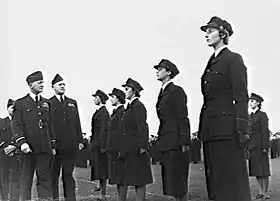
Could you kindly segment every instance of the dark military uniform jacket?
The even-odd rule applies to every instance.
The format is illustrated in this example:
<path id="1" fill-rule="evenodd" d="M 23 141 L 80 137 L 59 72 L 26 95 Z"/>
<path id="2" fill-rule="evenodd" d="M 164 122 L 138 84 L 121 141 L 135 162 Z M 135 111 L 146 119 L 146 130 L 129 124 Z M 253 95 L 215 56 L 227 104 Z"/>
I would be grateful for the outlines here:
<path id="1" fill-rule="evenodd" d="M 104 149 L 106 148 L 107 144 L 107 129 L 109 117 L 109 113 L 104 105 L 102 107 L 95 111 L 95 112 L 92 117 L 91 126 L 91 132 L 92 134 L 90 142 L 91 144 L 91 148 Z"/>
<path id="2" fill-rule="evenodd" d="M 125 110 L 121 123 L 121 133 L 122 137 L 121 144 L 121 151 L 125 153 L 127 152 L 134 153 L 140 153 L 140 149 L 148 149 L 149 132 L 148 125 L 146 121 L 147 117 L 147 112 L 145 107 L 141 101 L 137 98 L 135 98 L 132 102 L 128 104 L 127 108 Z"/>
<path id="3" fill-rule="evenodd" d="M 124 113 L 124 106 L 122 105 L 113 110 L 113 112 L 109 120 L 108 125 L 108 129 L 107 146 L 107 150 L 110 151 L 116 151 L 120 150 L 121 140 L 121 120 Z"/>
<path id="4" fill-rule="evenodd" d="M 12 145 L 11 138 L 12 138 L 11 125 L 11 121 L 9 117 L 7 117 L 3 119 L 0 119 L 0 154 L 4 154 L 5 156 L 4 150 L 8 145 Z"/>
<path id="5" fill-rule="evenodd" d="M 33 153 L 50 152 L 54 146 L 55 140 L 56 138 L 53 126 L 52 106 L 49 100 L 41 96 L 39 101 L 35 102 L 29 94 L 24 97 L 16 100 L 14 107 L 14 115 L 12 120 L 12 124 L 13 140 L 19 147 L 24 143 L 28 143 Z"/>
<path id="6" fill-rule="evenodd" d="M 199 134 L 199 138 L 203 141 L 225 139 L 231 139 L 238 135 L 236 133 L 248 134 L 248 103 L 247 80 L 247 71 L 242 58 L 239 54 L 232 52 L 227 48 L 224 48 L 216 57 L 212 56 L 209 61 L 201 78 L 201 88 L 204 100 L 200 115 Z"/>
<path id="7" fill-rule="evenodd" d="M 162 93 L 159 94 L 158 100 L 156 105 L 157 115 L 159 119 L 160 123 L 158 133 L 158 137 L 157 148 L 161 151 L 166 151 L 180 149 L 182 145 L 190 145 L 190 125 L 188 117 L 187 101 L 187 97 L 183 89 L 179 86 L 175 85 L 171 82 L 165 88 Z"/>
<path id="8" fill-rule="evenodd" d="M 57 149 L 61 150 L 74 149 L 78 149 L 78 143 L 82 143 L 83 140 L 81 127 L 80 120 L 77 103 L 76 101 L 66 96 L 64 96 L 64 100 L 63 102 L 59 101 L 55 95 L 50 99 L 52 106 L 53 116 L 54 128 L 56 135 L 56 145 Z"/>
<path id="9" fill-rule="evenodd" d="M 270 136 L 268 124 L 268 118 L 266 113 L 262 111 L 259 110 L 255 113 L 250 115 L 249 117 L 250 133 L 251 141 L 249 147 L 250 150 L 256 149 L 260 149 L 262 150 L 264 149 L 268 151 L 269 147 L 269 138 Z"/>

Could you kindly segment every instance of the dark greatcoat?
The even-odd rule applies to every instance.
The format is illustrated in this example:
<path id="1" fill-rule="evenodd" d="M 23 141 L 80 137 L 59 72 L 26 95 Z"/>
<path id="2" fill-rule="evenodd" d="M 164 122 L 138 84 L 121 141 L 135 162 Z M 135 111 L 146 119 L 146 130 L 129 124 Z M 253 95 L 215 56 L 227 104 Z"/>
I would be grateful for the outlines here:
<path id="1" fill-rule="evenodd" d="M 145 153 L 140 154 L 140 148 L 148 150 L 148 144 L 149 134 L 148 125 L 146 121 L 147 115 L 146 108 L 138 98 L 136 98 L 130 103 L 126 109 L 121 122 L 121 129 L 122 133 L 121 144 L 121 149 L 122 155 L 121 160 L 123 160 L 125 164 L 123 172 L 124 172 L 123 180 L 123 184 L 127 186 L 144 186 L 153 182 L 150 160 L 149 155 Z"/>
<path id="2" fill-rule="evenodd" d="M 183 197 L 188 191 L 188 183 L 189 161 L 189 152 L 182 153 L 182 145 L 190 145 L 190 125 L 188 117 L 187 101 L 187 97 L 183 89 L 180 86 L 174 85 L 171 81 L 159 95 L 158 100 L 156 105 L 157 113 L 160 123 L 158 133 L 158 139 L 156 143 L 156 147 L 160 153 L 162 171 L 163 193 L 170 196 L 177 197 Z"/>
<path id="3" fill-rule="evenodd" d="M 244 134 L 248 133 L 248 103 L 247 78 L 247 71 L 242 58 L 239 54 L 232 52 L 227 48 L 223 48 L 216 57 L 212 55 L 201 78 L 201 88 L 204 102 L 201 110 L 198 136 L 203 142 L 205 170 L 207 187 L 209 199 L 214 199 L 217 201 L 247 201 L 251 200 L 248 175 L 245 156 L 244 149 L 239 142 L 237 133 Z"/>
<path id="4" fill-rule="evenodd" d="M 20 162 L 19 155 L 20 151 L 16 148 L 13 152 L 12 155 L 7 155 L 4 153 L 4 149 L 10 145 L 14 145 L 11 141 L 12 136 L 11 127 L 11 121 L 9 117 L 7 117 L 3 119 L 0 119 L 0 193 L 3 200 L 8 200 L 8 197 L 10 201 L 19 200 L 19 188 L 20 184 L 19 180 L 20 174 Z M 8 196 L 10 193 L 10 199 Z"/>
<path id="5" fill-rule="evenodd" d="M 259 110 L 255 113 L 250 115 L 250 131 L 251 141 L 249 147 L 249 175 L 252 176 L 270 176 L 270 172 L 269 157 L 268 153 L 269 147 L 269 137 L 268 118 L 265 112 Z"/>
<path id="6" fill-rule="evenodd" d="M 30 147 L 32 151 L 31 153 L 23 154 L 21 158 L 22 162 L 20 184 L 20 194 L 22 200 L 31 200 L 31 189 L 33 182 L 33 177 L 35 170 L 37 175 L 37 183 L 38 199 L 47 199 L 52 198 L 52 184 L 50 167 L 52 156 L 52 148 L 54 148 L 56 137 L 53 125 L 52 106 L 49 100 L 41 96 L 39 101 L 35 102 L 29 94 L 15 101 L 14 112 L 11 125 L 12 125 L 13 140 L 19 148 L 23 143 L 27 143 Z"/>
<path id="7" fill-rule="evenodd" d="M 92 117 L 91 126 L 91 132 L 92 134 L 90 142 L 90 149 L 92 169 L 91 170 L 91 180 L 109 179 L 108 178 L 108 160 L 107 153 L 103 152 L 101 152 L 101 150 L 105 150 L 107 142 L 107 129 L 109 117 L 109 114 L 105 106 L 103 106 L 96 110 Z"/>
<path id="8" fill-rule="evenodd" d="M 109 120 L 108 125 L 107 147 L 106 149 L 108 154 L 109 162 L 109 183 L 112 184 L 123 184 L 122 177 L 123 179 L 123 173 L 119 171 L 122 169 L 121 166 L 124 165 L 123 160 L 119 160 L 120 154 L 121 136 L 122 138 L 121 131 L 121 120 L 124 113 L 124 107 L 125 106 L 121 105 L 116 109 L 114 109 Z"/>

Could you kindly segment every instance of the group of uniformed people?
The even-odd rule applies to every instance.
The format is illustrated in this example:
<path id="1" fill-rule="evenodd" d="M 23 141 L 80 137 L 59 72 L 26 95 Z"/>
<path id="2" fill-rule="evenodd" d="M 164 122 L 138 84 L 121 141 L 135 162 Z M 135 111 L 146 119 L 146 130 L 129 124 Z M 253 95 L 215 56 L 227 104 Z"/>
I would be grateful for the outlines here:
<path id="1" fill-rule="evenodd" d="M 271 135 L 270 140 L 270 147 L 271 159 L 274 159 L 280 157 L 280 133 L 278 132 L 276 133 Z"/>
<path id="2" fill-rule="evenodd" d="M 187 97 L 182 87 L 174 84 L 172 79 L 180 73 L 175 64 L 166 59 L 162 59 L 155 67 L 157 78 L 162 84 L 156 105 L 156 111 L 160 123 L 157 137 L 149 145 L 149 130 L 147 122 L 147 112 L 145 106 L 140 100 L 140 94 L 143 88 L 139 82 L 129 77 L 122 86 L 124 91 L 115 87 L 109 95 L 99 89 L 92 95 L 97 108 L 92 117 L 91 127 L 90 154 L 92 168 L 91 180 L 99 180 L 100 200 L 106 200 L 106 187 L 108 178 L 110 184 L 117 184 L 118 200 L 122 201 L 126 200 L 128 186 L 135 186 L 136 201 L 145 201 L 147 185 L 153 182 L 150 157 L 161 165 L 163 195 L 173 196 L 178 201 L 187 201 L 188 190 L 189 154 L 191 144 L 187 102 Z M 260 188 L 260 193 L 256 198 L 267 199 L 268 178 L 270 174 L 269 170 L 268 149 L 268 120 L 266 114 L 260 110 L 263 99 L 260 95 L 252 94 L 250 101 L 253 111 L 249 117 L 248 106 L 247 71 L 241 56 L 227 48 L 229 38 L 233 33 L 230 23 L 218 17 L 212 17 L 210 21 L 200 29 L 206 33 L 207 45 L 214 48 L 214 53 L 209 60 L 201 79 L 201 89 L 204 100 L 200 115 L 199 131 L 197 137 L 203 144 L 205 171 L 208 196 L 210 200 L 223 201 L 251 201 L 251 194 L 245 154 L 245 148 L 250 144 L 249 165 L 250 175 L 257 177 Z M 43 75 L 39 70 L 27 76 L 26 81 L 30 88 L 30 92 L 26 96 L 8 104 L 9 117 L 1 121 L 1 138 L 0 145 L 3 150 L 0 160 L 10 160 L 12 174 L 10 181 L 6 176 L 1 165 L 1 194 L 5 200 L 10 191 L 10 199 L 21 196 L 21 200 L 30 200 L 34 173 L 36 173 L 38 198 L 42 200 L 59 200 L 58 180 L 61 172 L 65 200 L 76 200 L 73 172 L 75 164 L 75 154 L 84 147 L 77 102 L 65 95 L 65 80 L 58 74 L 54 77 L 51 84 L 54 91 L 54 96 L 48 100 L 41 95 L 44 85 Z M 114 110 L 112 114 L 107 111 L 106 103 L 110 96 Z M 20 182 L 16 182 L 12 178 L 18 177 L 20 173 Z M 6 188 L 7 181 L 15 185 L 10 185 L 10 190 Z M 20 189 L 18 193 L 13 189 Z"/>

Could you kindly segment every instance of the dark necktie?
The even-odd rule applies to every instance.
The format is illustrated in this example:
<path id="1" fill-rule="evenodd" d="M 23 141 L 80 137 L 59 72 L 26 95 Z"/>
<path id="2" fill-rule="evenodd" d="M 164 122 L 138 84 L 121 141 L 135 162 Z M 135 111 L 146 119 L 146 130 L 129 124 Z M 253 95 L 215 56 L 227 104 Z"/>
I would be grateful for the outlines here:
<path id="1" fill-rule="evenodd" d="M 38 102 L 39 100 L 39 96 L 37 94 L 35 97 L 35 101 Z"/>
<path id="2" fill-rule="evenodd" d="M 160 98 L 161 97 L 163 92 L 163 88 L 162 87 L 159 93 L 158 98 Z"/>
<path id="3" fill-rule="evenodd" d="M 64 100 L 63 101 L 63 97 L 64 96 L 60 95 L 60 101 L 63 102 Z"/>

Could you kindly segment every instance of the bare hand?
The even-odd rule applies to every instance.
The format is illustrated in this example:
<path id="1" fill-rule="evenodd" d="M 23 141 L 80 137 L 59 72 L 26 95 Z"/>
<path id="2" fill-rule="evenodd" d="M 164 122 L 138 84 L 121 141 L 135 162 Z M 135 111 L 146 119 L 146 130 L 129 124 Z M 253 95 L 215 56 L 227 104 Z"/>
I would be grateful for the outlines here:
<path id="1" fill-rule="evenodd" d="M 79 150 L 82 150 L 84 147 L 83 143 L 79 143 Z"/>
<path id="2" fill-rule="evenodd" d="M 190 149 L 189 145 L 184 145 L 186 146 L 182 146 L 182 152 L 186 152 L 190 150 Z"/>
<path id="3" fill-rule="evenodd" d="M 22 149 L 20 150 L 24 153 L 27 153 L 32 152 L 32 151 L 27 143 L 23 143 L 20 148 Z"/>
<path id="4" fill-rule="evenodd" d="M 239 140 L 242 147 L 247 147 L 250 143 L 251 139 L 249 134 L 247 134 L 239 133 Z"/>
<path id="5" fill-rule="evenodd" d="M 16 149 L 16 146 L 10 145 L 7 146 L 9 147 L 4 148 L 4 151 L 6 155 L 10 154 L 12 152 Z"/>
<path id="6" fill-rule="evenodd" d="M 140 154 L 148 153 L 149 152 L 145 149 L 141 148 L 140 150 Z"/>

